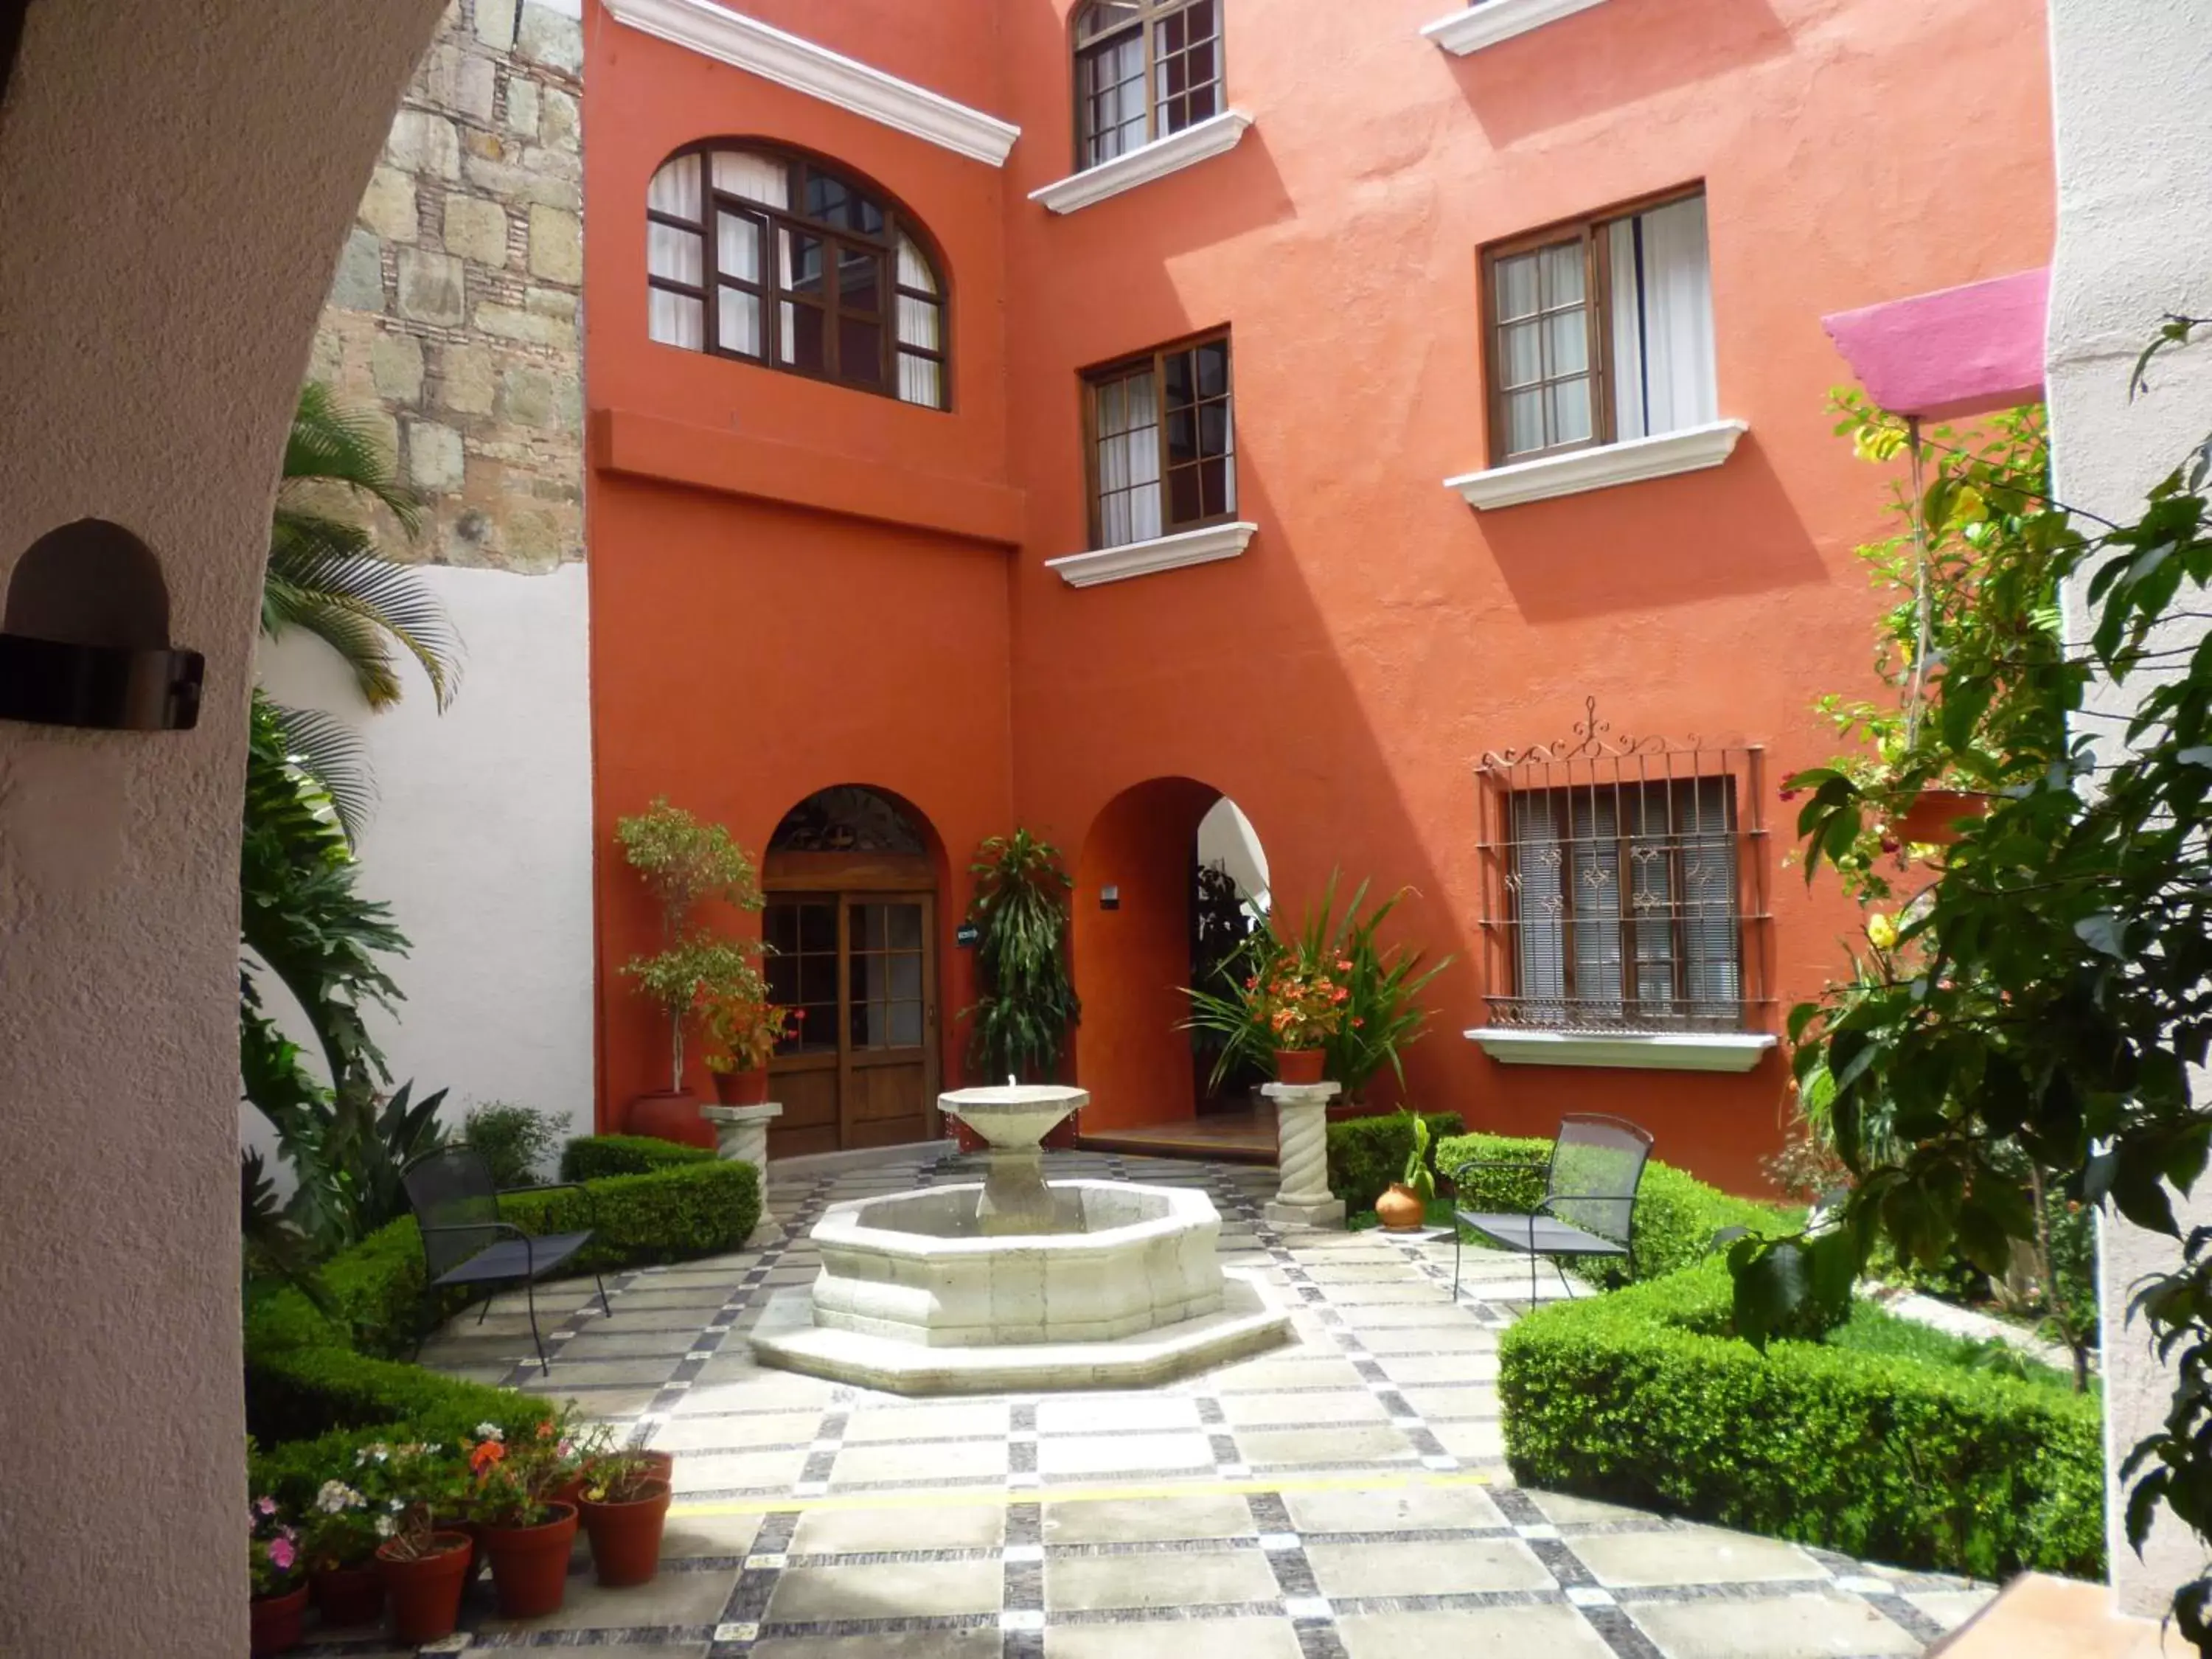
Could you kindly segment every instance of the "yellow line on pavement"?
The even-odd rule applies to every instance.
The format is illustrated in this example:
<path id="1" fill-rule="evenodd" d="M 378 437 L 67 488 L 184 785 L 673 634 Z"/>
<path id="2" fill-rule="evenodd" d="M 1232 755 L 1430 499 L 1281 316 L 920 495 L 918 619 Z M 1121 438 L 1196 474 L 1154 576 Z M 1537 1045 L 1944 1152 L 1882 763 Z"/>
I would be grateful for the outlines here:
<path id="1" fill-rule="evenodd" d="M 1373 1474 L 1334 1477 L 1200 1481 L 1073 1488 L 940 1489 L 844 1493 L 812 1498 L 775 1497 L 671 1505 L 672 1518 L 803 1510 L 838 1511 L 875 1509 L 935 1509 L 975 1507 L 986 1504 L 1064 1503 L 1146 1500 L 1230 1494 L 1345 1491 L 1391 1492 L 1431 1486 L 1485 1486 L 1494 1483 L 1492 1475 L 1480 1472 L 1445 1474 L 1425 1471 L 1395 1475 Z"/>

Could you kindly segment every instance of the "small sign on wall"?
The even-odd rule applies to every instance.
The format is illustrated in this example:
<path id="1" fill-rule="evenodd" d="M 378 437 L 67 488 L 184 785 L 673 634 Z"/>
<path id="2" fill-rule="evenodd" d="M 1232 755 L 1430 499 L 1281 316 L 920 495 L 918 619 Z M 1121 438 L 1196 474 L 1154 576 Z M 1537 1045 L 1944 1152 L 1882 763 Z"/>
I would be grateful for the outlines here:
<path id="1" fill-rule="evenodd" d="M 980 942 L 980 927 L 973 921 L 962 921 L 956 929 L 955 940 L 957 947 L 963 949 L 973 948 Z"/>

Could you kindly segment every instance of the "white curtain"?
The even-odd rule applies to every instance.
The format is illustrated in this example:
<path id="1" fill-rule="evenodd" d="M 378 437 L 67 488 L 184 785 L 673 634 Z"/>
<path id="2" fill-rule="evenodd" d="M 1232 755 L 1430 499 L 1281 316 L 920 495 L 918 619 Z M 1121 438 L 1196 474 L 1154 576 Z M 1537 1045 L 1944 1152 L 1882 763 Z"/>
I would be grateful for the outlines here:
<path id="1" fill-rule="evenodd" d="M 648 185 L 648 206 L 653 210 L 697 223 L 702 219 L 700 159 L 696 154 L 673 159 L 657 171 Z"/>
<path id="2" fill-rule="evenodd" d="M 1705 202 L 1701 195 L 1615 222 L 1607 227 L 1611 272 L 1616 437 L 1620 440 L 1660 434 L 1713 422 L 1718 415 Z"/>
<path id="3" fill-rule="evenodd" d="M 649 290 L 649 337 L 654 341 L 693 349 L 703 349 L 703 308 L 699 299 L 656 288 Z"/>
<path id="4" fill-rule="evenodd" d="M 1113 546 L 1155 538 L 1162 533 L 1156 379 L 1150 371 L 1101 386 L 1097 391 L 1098 483 L 1100 494 L 1102 545 Z"/>
<path id="5" fill-rule="evenodd" d="M 751 152 L 738 151 L 715 151 L 713 155 L 713 184 L 717 191 L 769 206 L 782 208 L 788 207 L 788 167 L 782 160 Z"/>

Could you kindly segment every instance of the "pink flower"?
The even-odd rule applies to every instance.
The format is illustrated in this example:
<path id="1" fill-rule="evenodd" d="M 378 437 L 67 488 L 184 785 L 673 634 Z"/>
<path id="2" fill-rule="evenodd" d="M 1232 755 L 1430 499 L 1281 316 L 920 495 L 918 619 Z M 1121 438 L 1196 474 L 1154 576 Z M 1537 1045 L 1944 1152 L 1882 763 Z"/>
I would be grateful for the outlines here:
<path id="1" fill-rule="evenodd" d="M 255 1506 L 258 1513 L 264 1516 L 272 1516 L 276 1512 L 277 1506 L 274 1498 L 265 1495 L 258 1499 Z"/>
<path id="2" fill-rule="evenodd" d="M 268 1552 L 270 1561 L 278 1571 L 287 1571 L 293 1565 L 296 1554 L 295 1547 L 289 1537 L 280 1535 L 269 1544 Z"/>

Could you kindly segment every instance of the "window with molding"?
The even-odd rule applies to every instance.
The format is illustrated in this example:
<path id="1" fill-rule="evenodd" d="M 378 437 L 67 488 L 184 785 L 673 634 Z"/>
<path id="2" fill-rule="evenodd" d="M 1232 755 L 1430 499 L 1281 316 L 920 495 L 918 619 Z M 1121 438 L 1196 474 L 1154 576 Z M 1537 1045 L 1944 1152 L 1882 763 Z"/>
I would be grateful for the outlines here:
<path id="1" fill-rule="evenodd" d="M 1229 335 L 1220 331 L 1158 349 L 1092 370 L 1085 377 L 1092 548 L 1107 549 L 1235 520 L 1237 503 Z"/>
<path id="2" fill-rule="evenodd" d="M 678 153 L 653 174 L 647 194 L 648 334 L 652 340 L 862 389 L 931 409 L 949 409 L 951 392 L 944 281 L 915 222 L 879 191 L 816 158 L 759 147 L 707 143 Z"/>
<path id="3" fill-rule="evenodd" d="M 1225 108 L 1220 0 L 1095 0 L 1078 15 L 1074 28 L 1079 170 L 1093 167 L 1221 113 Z"/>

